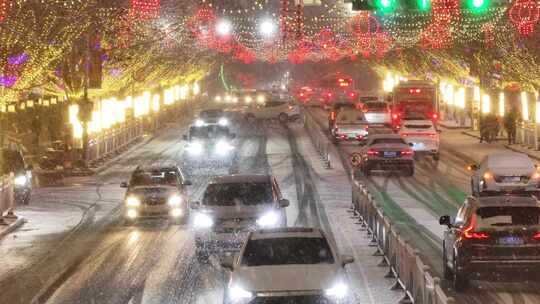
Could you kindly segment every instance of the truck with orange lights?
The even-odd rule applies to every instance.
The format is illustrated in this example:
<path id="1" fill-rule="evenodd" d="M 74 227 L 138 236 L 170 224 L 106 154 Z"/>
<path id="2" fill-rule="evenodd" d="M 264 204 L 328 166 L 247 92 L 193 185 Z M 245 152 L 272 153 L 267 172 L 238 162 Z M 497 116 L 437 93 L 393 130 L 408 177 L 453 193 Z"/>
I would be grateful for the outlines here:
<path id="1" fill-rule="evenodd" d="M 392 125 L 394 129 L 399 130 L 402 120 L 407 118 L 424 119 L 429 119 L 436 125 L 439 118 L 438 99 L 437 87 L 432 82 L 417 80 L 409 80 L 407 81 L 401 82 L 393 89 L 392 98 Z"/>

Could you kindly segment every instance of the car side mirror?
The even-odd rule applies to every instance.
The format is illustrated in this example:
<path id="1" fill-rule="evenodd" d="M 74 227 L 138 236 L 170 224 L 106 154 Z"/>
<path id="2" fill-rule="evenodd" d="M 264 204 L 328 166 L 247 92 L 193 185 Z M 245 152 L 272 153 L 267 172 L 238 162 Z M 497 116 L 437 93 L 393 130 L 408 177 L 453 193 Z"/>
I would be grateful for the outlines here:
<path id="1" fill-rule="evenodd" d="M 444 225 L 448 227 L 449 228 L 451 228 L 452 224 L 451 223 L 451 219 L 449 215 L 444 215 L 440 217 L 439 222 L 440 225 Z"/>
<path id="2" fill-rule="evenodd" d="M 183 135 L 182 138 L 183 140 L 187 141 L 188 140 L 188 136 L 187 135 Z"/>
<path id="3" fill-rule="evenodd" d="M 128 188 L 128 183 L 126 182 L 122 182 L 120 185 L 121 188 Z"/>
<path id="4" fill-rule="evenodd" d="M 233 133 L 229 135 L 229 138 L 232 140 L 236 138 L 236 134 L 234 133 Z"/>
<path id="5" fill-rule="evenodd" d="M 31 164 L 30 164 L 26 166 L 26 170 L 28 171 L 32 171 L 34 168 L 35 167 Z"/>
<path id="6" fill-rule="evenodd" d="M 285 199 L 281 199 L 280 201 L 279 199 L 279 206 L 282 208 L 288 207 L 290 204 L 289 200 Z"/>
<path id="7" fill-rule="evenodd" d="M 344 266 L 347 266 L 345 265 L 350 264 L 354 262 L 354 257 L 349 255 L 342 255 L 341 259 L 343 267 Z"/>
<path id="8" fill-rule="evenodd" d="M 414 146 L 414 143 L 408 143 L 409 146 L 412 147 Z"/>
<path id="9" fill-rule="evenodd" d="M 234 257 L 232 256 L 226 256 L 222 258 L 220 263 L 221 267 L 225 268 L 226 269 L 231 271 L 234 270 Z"/>
<path id="10" fill-rule="evenodd" d="M 190 204 L 190 208 L 194 210 L 196 210 L 200 208 L 200 202 L 196 201 L 197 202 L 193 202 Z"/>
<path id="11" fill-rule="evenodd" d="M 192 184 L 193 183 L 189 180 L 184 180 L 182 184 L 182 185 L 187 186 L 191 186 Z"/>
<path id="12" fill-rule="evenodd" d="M 469 171 L 474 171 L 478 170 L 478 166 L 476 164 L 472 164 L 468 166 L 467 169 Z"/>

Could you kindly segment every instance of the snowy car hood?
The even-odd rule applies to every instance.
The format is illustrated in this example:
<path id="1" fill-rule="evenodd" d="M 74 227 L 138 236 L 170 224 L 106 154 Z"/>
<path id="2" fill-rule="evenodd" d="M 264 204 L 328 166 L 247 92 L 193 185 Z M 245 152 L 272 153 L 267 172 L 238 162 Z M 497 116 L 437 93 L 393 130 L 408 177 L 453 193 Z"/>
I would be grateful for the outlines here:
<path id="1" fill-rule="evenodd" d="M 266 204 L 262 206 L 247 206 L 243 205 L 231 206 L 206 206 L 200 209 L 202 212 L 210 215 L 216 218 L 222 219 L 243 218 L 250 218 L 257 217 L 270 211 L 274 211 L 276 210 L 273 206 L 273 204 Z"/>
<path id="2" fill-rule="evenodd" d="M 159 197 L 163 197 L 171 195 L 173 193 L 178 192 L 178 188 L 171 186 L 135 186 L 137 187 L 132 187 L 129 192 L 131 194 L 139 195 L 144 196 L 148 196 L 153 195 Z"/>
<path id="3" fill-rule="evenodd" d="M 236 284 L 247 290 L 254 292 L 289 291 L 306 291 L 323 290 L 329 288 L 339 280 L 344 278 L 341 277 L 342 273 L 337 264 L 323 264 L 319 265 L 290 265 L 268 266 L 246 267 L 240 267 L 235 270 L 232 275 L 232 284 Z"/>

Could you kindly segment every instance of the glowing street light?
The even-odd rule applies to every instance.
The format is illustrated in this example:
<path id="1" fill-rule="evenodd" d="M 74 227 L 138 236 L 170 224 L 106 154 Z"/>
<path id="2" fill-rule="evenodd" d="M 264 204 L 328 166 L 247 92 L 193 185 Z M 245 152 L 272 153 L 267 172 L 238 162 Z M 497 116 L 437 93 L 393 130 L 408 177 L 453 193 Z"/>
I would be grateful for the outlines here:
<path id="1" fill-rule="evenodd" d="M 276 29 L 275 25 L 272 21 L 268 19 L 269 20 L 264 20 L 260 25 L 259 29 L 261 34 L 264 36 L 272 36 L 274 33 Z"/>
<path id="2" fill-rule="evenodd" d="M 223 19 L 218 22 L 216 26 L 216 31 L 218 35 L 223 36 L 227 36 L 231 34 L 232 32 L 232 25 L 230 22 L 230 21 Z"/>

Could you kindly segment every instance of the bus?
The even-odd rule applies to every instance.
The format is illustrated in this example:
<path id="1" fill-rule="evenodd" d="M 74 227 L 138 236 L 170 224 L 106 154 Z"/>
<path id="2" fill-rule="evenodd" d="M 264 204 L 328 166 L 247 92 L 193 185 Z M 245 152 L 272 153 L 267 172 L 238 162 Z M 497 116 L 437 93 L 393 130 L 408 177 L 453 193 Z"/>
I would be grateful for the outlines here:
<path id="1" fill-rule="evenodd" d="M 392 99 L 392 125 L 398 129 L 402 119 L 409 118 L 432 120 L 435 125 L 439 119 L 438 100 L 438 96 L 436 87 L 432 82 L 417 80 L 408 80 L 410 81 L 400 82 L 394 89 Z"/>

